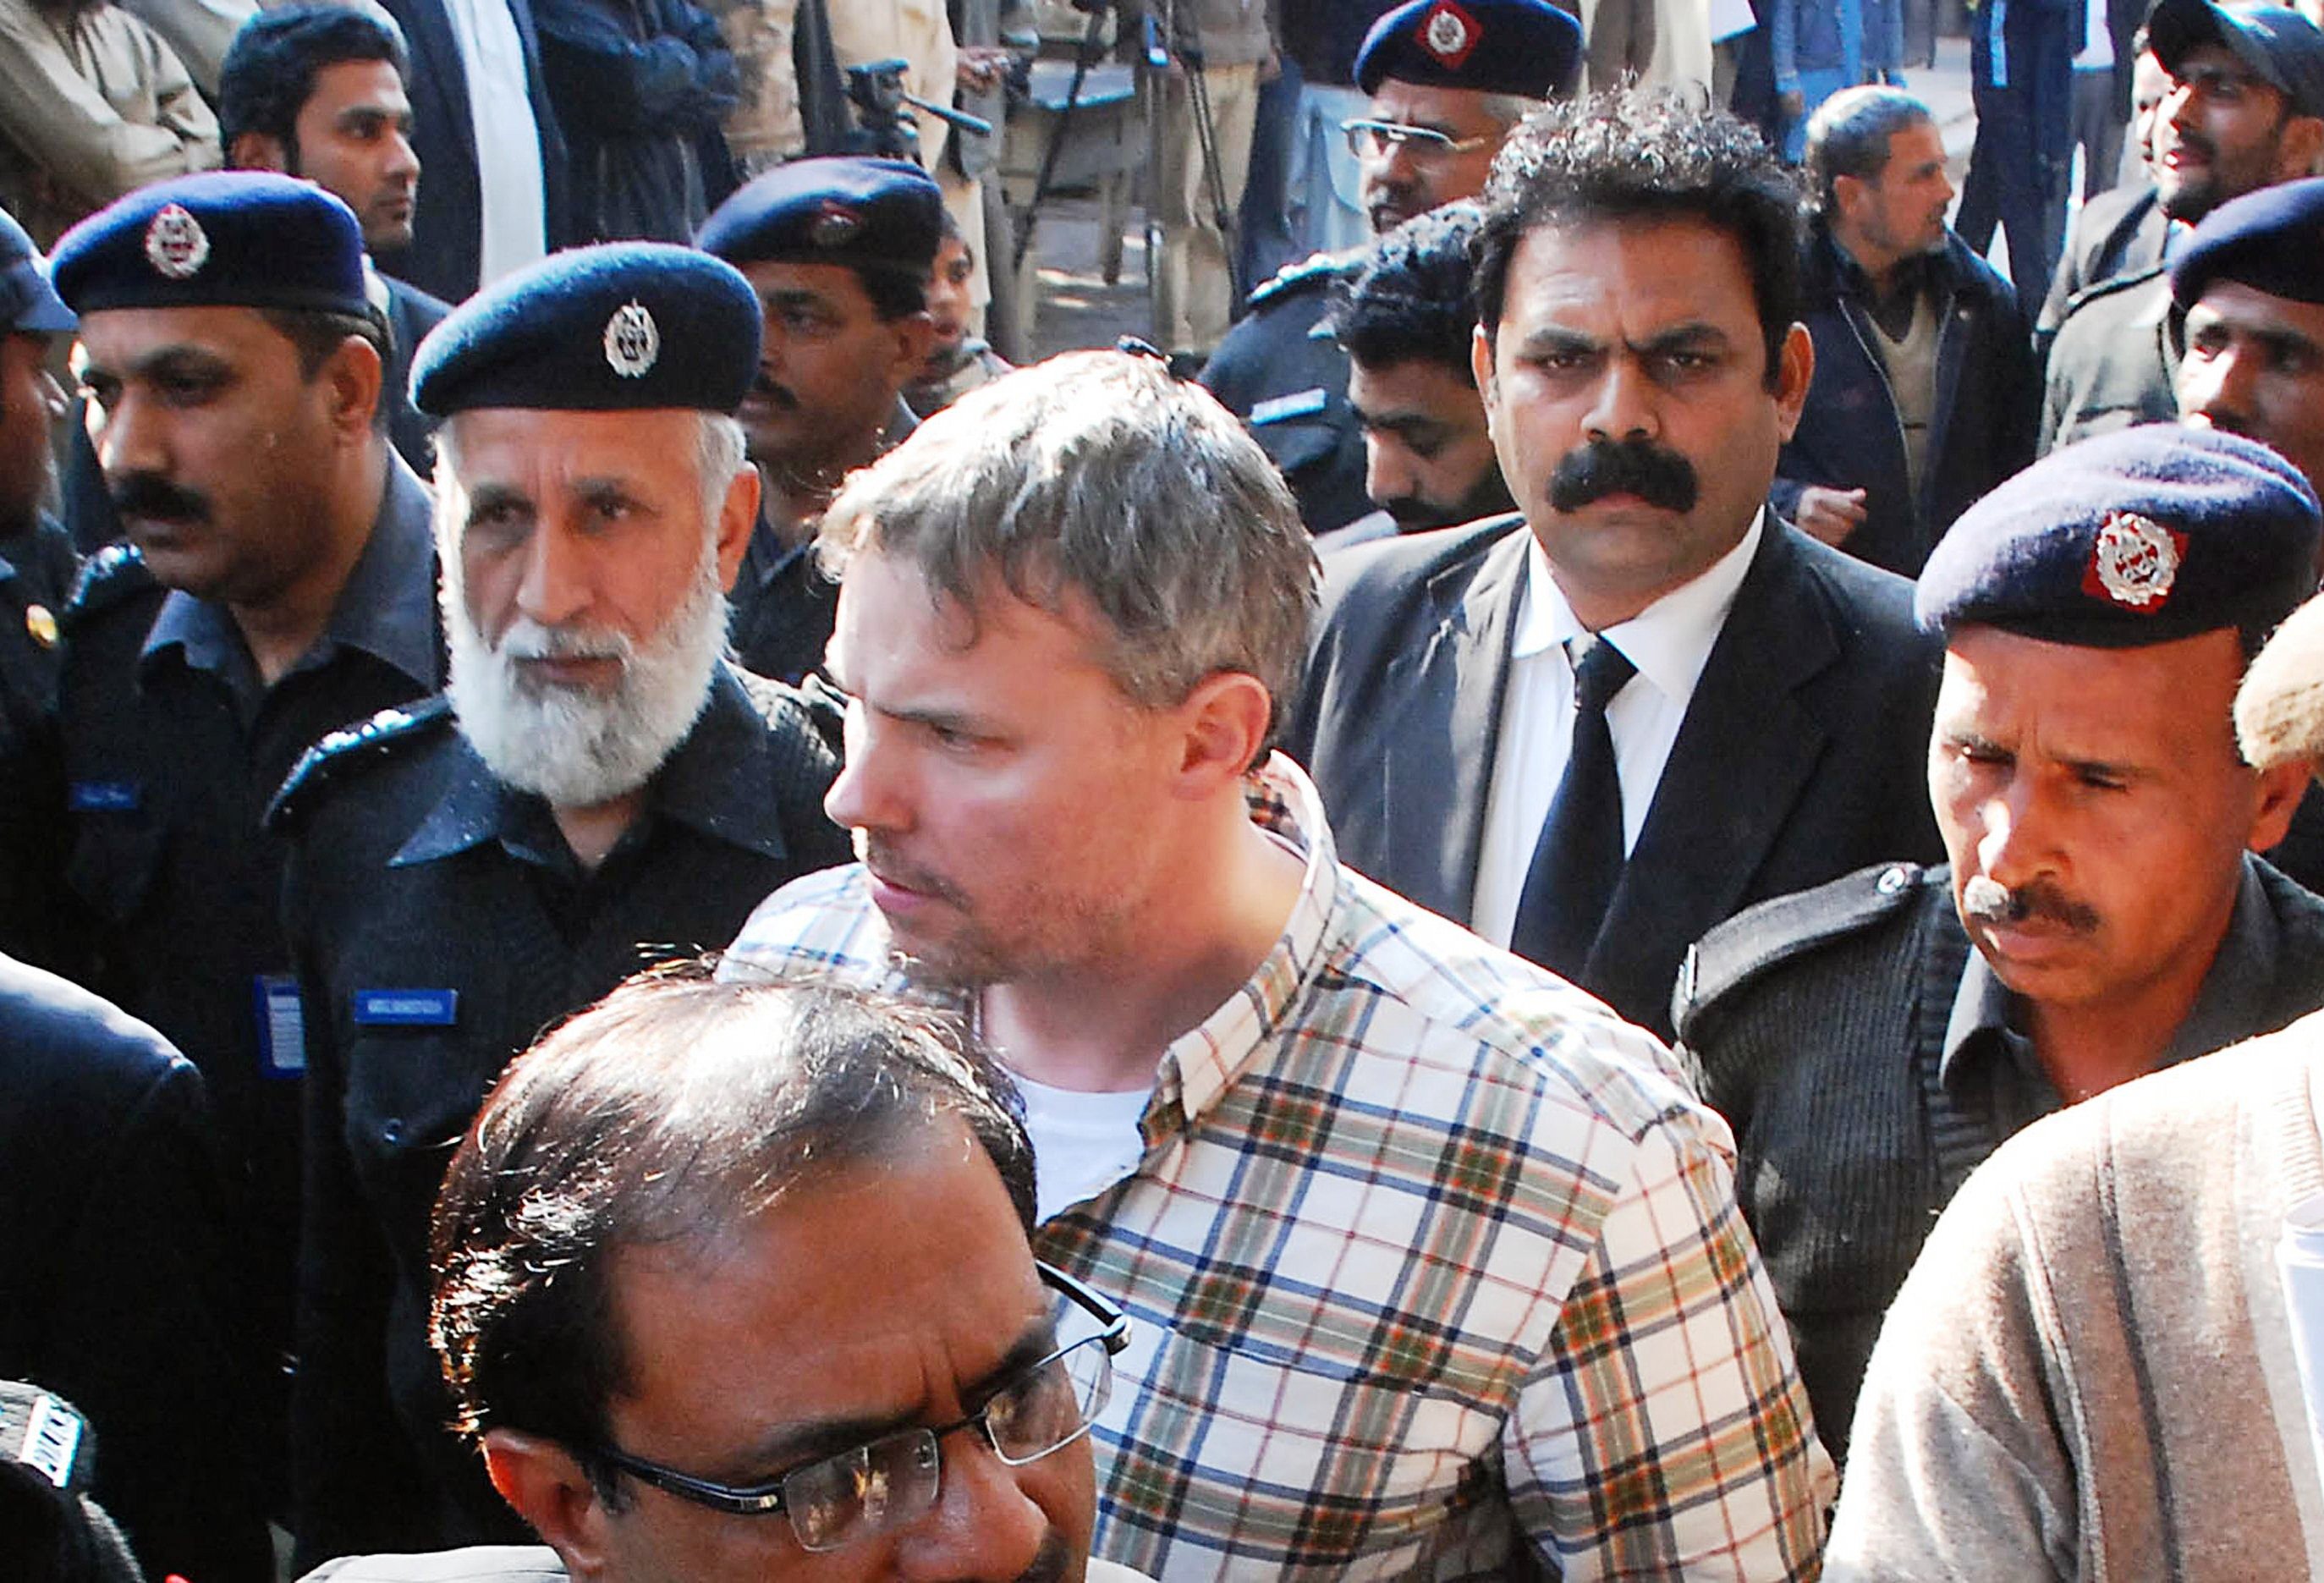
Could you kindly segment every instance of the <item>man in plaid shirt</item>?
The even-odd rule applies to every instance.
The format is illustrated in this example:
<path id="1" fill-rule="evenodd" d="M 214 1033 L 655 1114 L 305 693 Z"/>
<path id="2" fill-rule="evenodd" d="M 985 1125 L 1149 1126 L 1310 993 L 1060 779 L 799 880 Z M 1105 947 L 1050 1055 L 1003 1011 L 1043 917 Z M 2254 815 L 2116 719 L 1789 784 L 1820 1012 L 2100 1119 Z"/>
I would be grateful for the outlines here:
<path id="1" fill-rule="evenodd" d="M 832 974 L 946 1000 L 973 1019 L 1021 1085 L 1040 1169 L 1040 1255 L 1124 1303 L 1136 1327 L 1097 1434 L 1100 1553 L 1158 1577 L 1800 1577 L 1813 1573 L 1829 1480 L 1779 1314 L 1732 1194 L 1730 1138 L 1656 1042 L 1569 986 L 1340 866 L 1312 783 L 1269 746 L 1296 681 L 1316 594 L 1314 553 L 1279 476 L 1230 414 L 1148 356 L 1070 354 L 973 392 L 849 483 L 825 517 L 825 548 L 844 564 L 830 670 L 847 695 L 847 766 L 826 802 L 864 861 L 787 887 L 758 909 L 727 958 L 727 973 Z"/>

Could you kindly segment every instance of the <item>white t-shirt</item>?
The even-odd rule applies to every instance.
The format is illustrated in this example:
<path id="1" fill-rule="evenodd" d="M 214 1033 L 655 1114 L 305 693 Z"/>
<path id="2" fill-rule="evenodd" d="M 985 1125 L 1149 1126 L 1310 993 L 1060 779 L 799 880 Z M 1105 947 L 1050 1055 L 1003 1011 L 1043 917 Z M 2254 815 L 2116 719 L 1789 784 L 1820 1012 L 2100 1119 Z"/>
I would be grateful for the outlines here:
<path id="1" fill-rule="evenodd" d="M 1089 1092 L 1053 1088 L 1011 1072 L 1025 1104 L 1027 1127 L 1036 1155 L 1038 1217 L 1043 1222 L 1117 1182 L 1135 1167 L 1144 1150 L 1138 1124 L 1151 1096 L 1151 1089 L 1115 1092 Z"/>

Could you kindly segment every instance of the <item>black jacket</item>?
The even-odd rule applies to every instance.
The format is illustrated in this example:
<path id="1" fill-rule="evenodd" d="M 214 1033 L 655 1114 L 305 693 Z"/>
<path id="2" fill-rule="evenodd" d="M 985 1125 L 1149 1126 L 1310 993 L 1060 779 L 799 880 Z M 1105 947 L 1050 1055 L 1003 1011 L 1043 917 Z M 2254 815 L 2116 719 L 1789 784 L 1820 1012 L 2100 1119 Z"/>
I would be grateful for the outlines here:
<path id="1" fill-rule="evenodd" d="M 282 910 L 308 1024 L 310 1061 L 299 1294 L 300 1366 L 292 1402 L 293 1521 L 301 1567 L 343 1553 L 522 1539 L 525 1531 L 484 1481 L 481 1463 L 444 1429 L 449 1406 L 427 1339 L 429 1213 L 453 1148 L 505 1064 L 551 1023 L 592 1003 L 644 965 L 724 946 L 763 897 L 795 877 L 849 859 L 848 841 L 820 808 L 837 759 L 798 693 L 721 667 L 702 716 L 649 784 L 647 810 L 594 873 L 579 870 L 540 800 L 508 790 L 468 748 L 440 699 L 336 740 L 310 757 L 282 791 L 270 823 L 290 841 Z M 404 1009 L 377 1010 L 382 995 Z"/>
<path id="2" fill-rule="evenodd" d="M 576 242 L 643 239 L 687 244 L 707 212 L 734 189 L 734 172 L 719 123 L 739 93 L 738 68 L 715 19 L 686 0 L 534 0 L 545 73 L 567 144 Z"/>
<path id="3" fill-rule="evenodd" d="M 1803 257 L 1804 312 L 1815 351 L 1814 376 L 1798 428 L 1781 452 L 1771 502 L 1785 517 L 1794 514 L 1803 485 L 1866 489 L 1867 519 L 1842 545 L 1851 555 L 1906 576 L 1916 576 L 1933 543 L 1973 502 L 2032 460 L 2040 387 L 2025 322 L 2010 285 L 1949 231 L 1943 252 L 1927 261 L 1927 286 L 1939 315 L 1935 391 L 1923 476 L 1916 492 L 1909 477 L 1904 433 L 1866 299 L 1867 281 L 1818 222 Z"/>
<path id="4" fill-rule="evenodd" d="M 2162 265 L 2171 225 L 2153 185 L 2120 187 L 2097 196 L 2079 212 L 2036 326 L 2043 353 L 2082 293 L 2120 275 L 2147 272 Z"/>
<path id="5" fill-rule="evenodd" d="M 1749 902 L 1824 881 L 1892 851 L 1932 857 L 1940 849 L 1925 791 L 1926 749 L 1937 678 L 1937 649 L 1912 622 L 1910 585 L 1771 520 L 1698 683 L 1647 815 L 1579 981 L 1633 1022 L 1666 1032 L 1670 989 L 1687 946 Z M 1323 795 L 1342 861 L 1434 912 L 1465 924 L 1471 916 L 1528 533 L 1519 519 L 1508 517 L 1359 546 L 1332 558 L 1322 626 L 1306 684 L 1287 732 L 1286 749 L 1308 766 Z"/>
<path id="6" fill-rule="evenodd" d="M 151 1577 L 177 1573 L 208 1583 L 266 1583 L 273 1575 L 261 1480 L 255 1354 L 233 1263 L 231 1188 L 197 1072 L 152 1028 L 65 980 L 0 956 L 0 1259 L 7 1296 L 0 1304 L 0 1377 L 28 1379 L 72 1400 L 93 1425 L 98 1450 L 95 1494 L 127 1531 Z"/>
<path id="7" fill-rule="evenodd" d="M 1674 1000 L 1678 1037 L 1705 1099 L 1729 1118 L 1738 1141 L 1736 1190 L 1784 1311 L 1820 1432 L 1837 1457 L 1845 1453 L 1858 1389 L 1881 1321 L 1936 1217 L 1970 1170 L 2056 1096 L 1996 1084 L 1991 1050 L 1946 1056 L 1957 993 L 1973 952 L 1954 907 L 1947 870 L 1899 865 L 1869 868 L 1820 888 L 1754 907 L 1709 934 L 1691 954 Z M 2324 902 L 2249 857 L 2235 921 L 2168 1058 L 2187 1059 L 2286 1025 L 2324 1003 Z"/>
<path id="8" fill-rule="evenodd" d="M 413 106 L 413 146 L 421 166 L 410 247 L 378 258 L 379 268 L 448 303 L 456 304 L 477 290 L 481 265 L 481 200 L 469 86 L 446 0 L 381 0 L 402 29 L 412 57 L 408 86 Z M 536 125 L 544 189 L 546 244 L 552 250 L 575 241 L 567 204 L 567 152 L 540 69 L 540 43 L 530 0 L 506 0 L 525 56 L 527 97 Z"/>

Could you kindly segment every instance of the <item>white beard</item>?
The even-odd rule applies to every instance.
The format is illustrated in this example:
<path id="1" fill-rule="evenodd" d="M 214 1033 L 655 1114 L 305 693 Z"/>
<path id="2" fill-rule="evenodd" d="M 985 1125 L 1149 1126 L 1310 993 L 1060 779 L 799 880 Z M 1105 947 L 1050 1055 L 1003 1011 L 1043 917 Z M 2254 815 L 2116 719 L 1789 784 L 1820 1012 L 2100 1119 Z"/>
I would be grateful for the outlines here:
<path id="1" fill-rule="evenodd" d="M 456 574 L 446 576 L 443 601 L 449 647 L 448 694 L 462 733 L 495 777 L 518 790 L 538 795 L 555 806 L 589 808 L 639 790 L 685 739 L 707 704 L 713 673 L 725 646 L 729 611 L 719 582 L 715 547 L 707 546 L 684 605 L 642 646 L 621 633 L 544 626 L 520 616 L 493 647 L 471 621 Z M 621 662 L 620 677 L 610 692 L 534 683 L 512 661 L 543 658 L 610 658 Z"/>

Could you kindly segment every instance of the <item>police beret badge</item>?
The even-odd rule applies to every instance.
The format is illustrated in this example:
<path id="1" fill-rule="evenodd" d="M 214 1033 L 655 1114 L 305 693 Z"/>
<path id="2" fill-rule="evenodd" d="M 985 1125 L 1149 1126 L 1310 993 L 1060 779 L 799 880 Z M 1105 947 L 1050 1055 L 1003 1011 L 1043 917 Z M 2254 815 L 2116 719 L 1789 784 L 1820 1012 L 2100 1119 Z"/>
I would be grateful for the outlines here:
<path id="1" fill-rule="evenodd" d="M 809 226 L 810 239 L 816 246 L 828 249 L 843 247 L 853 239 L 862 228 L 863 222 L 860 214 L 849 206 L 834 199 L 825 201 Z"/>
<path id="2" fill-rule="evenodd" d="M 654 367 L 660 347 L 659 331 L 650 311 L 641 303 L 633 299 L 615 310 L 605 324 L 603 340 L 605 361 L 617 375 L 626 379 L 641 378 Z"/>
<path id="3" fill-rule="evenodd" d="M 2118 510 L 2108 514 L 2095 535 L 2084 579 L 2084 592 L 2143 613 L 2157 613 L 2167 603 L 2182 561 L 2187 542 L 2185 537 L 2139 513 Z"/>
<path id="4" fill-rule="evenodd" d="M 1417 32 L 1421 45 L 1446 69 L 1458 69 L 1474 50 L 1481 36 L 1481 28 L 1471 14 L 1452 0 L 1440 0 L 1422 17 Z"/>
<path id="5" fill-rule="evenodd" d="M 171 201 L 157 210 L 148 225 L 143 239 L 144 255 L 156 272 L 172 281 L 188 281 L 199 272 L 209 255 L 210 242 L 197 218 L 184 207 Z"/>

